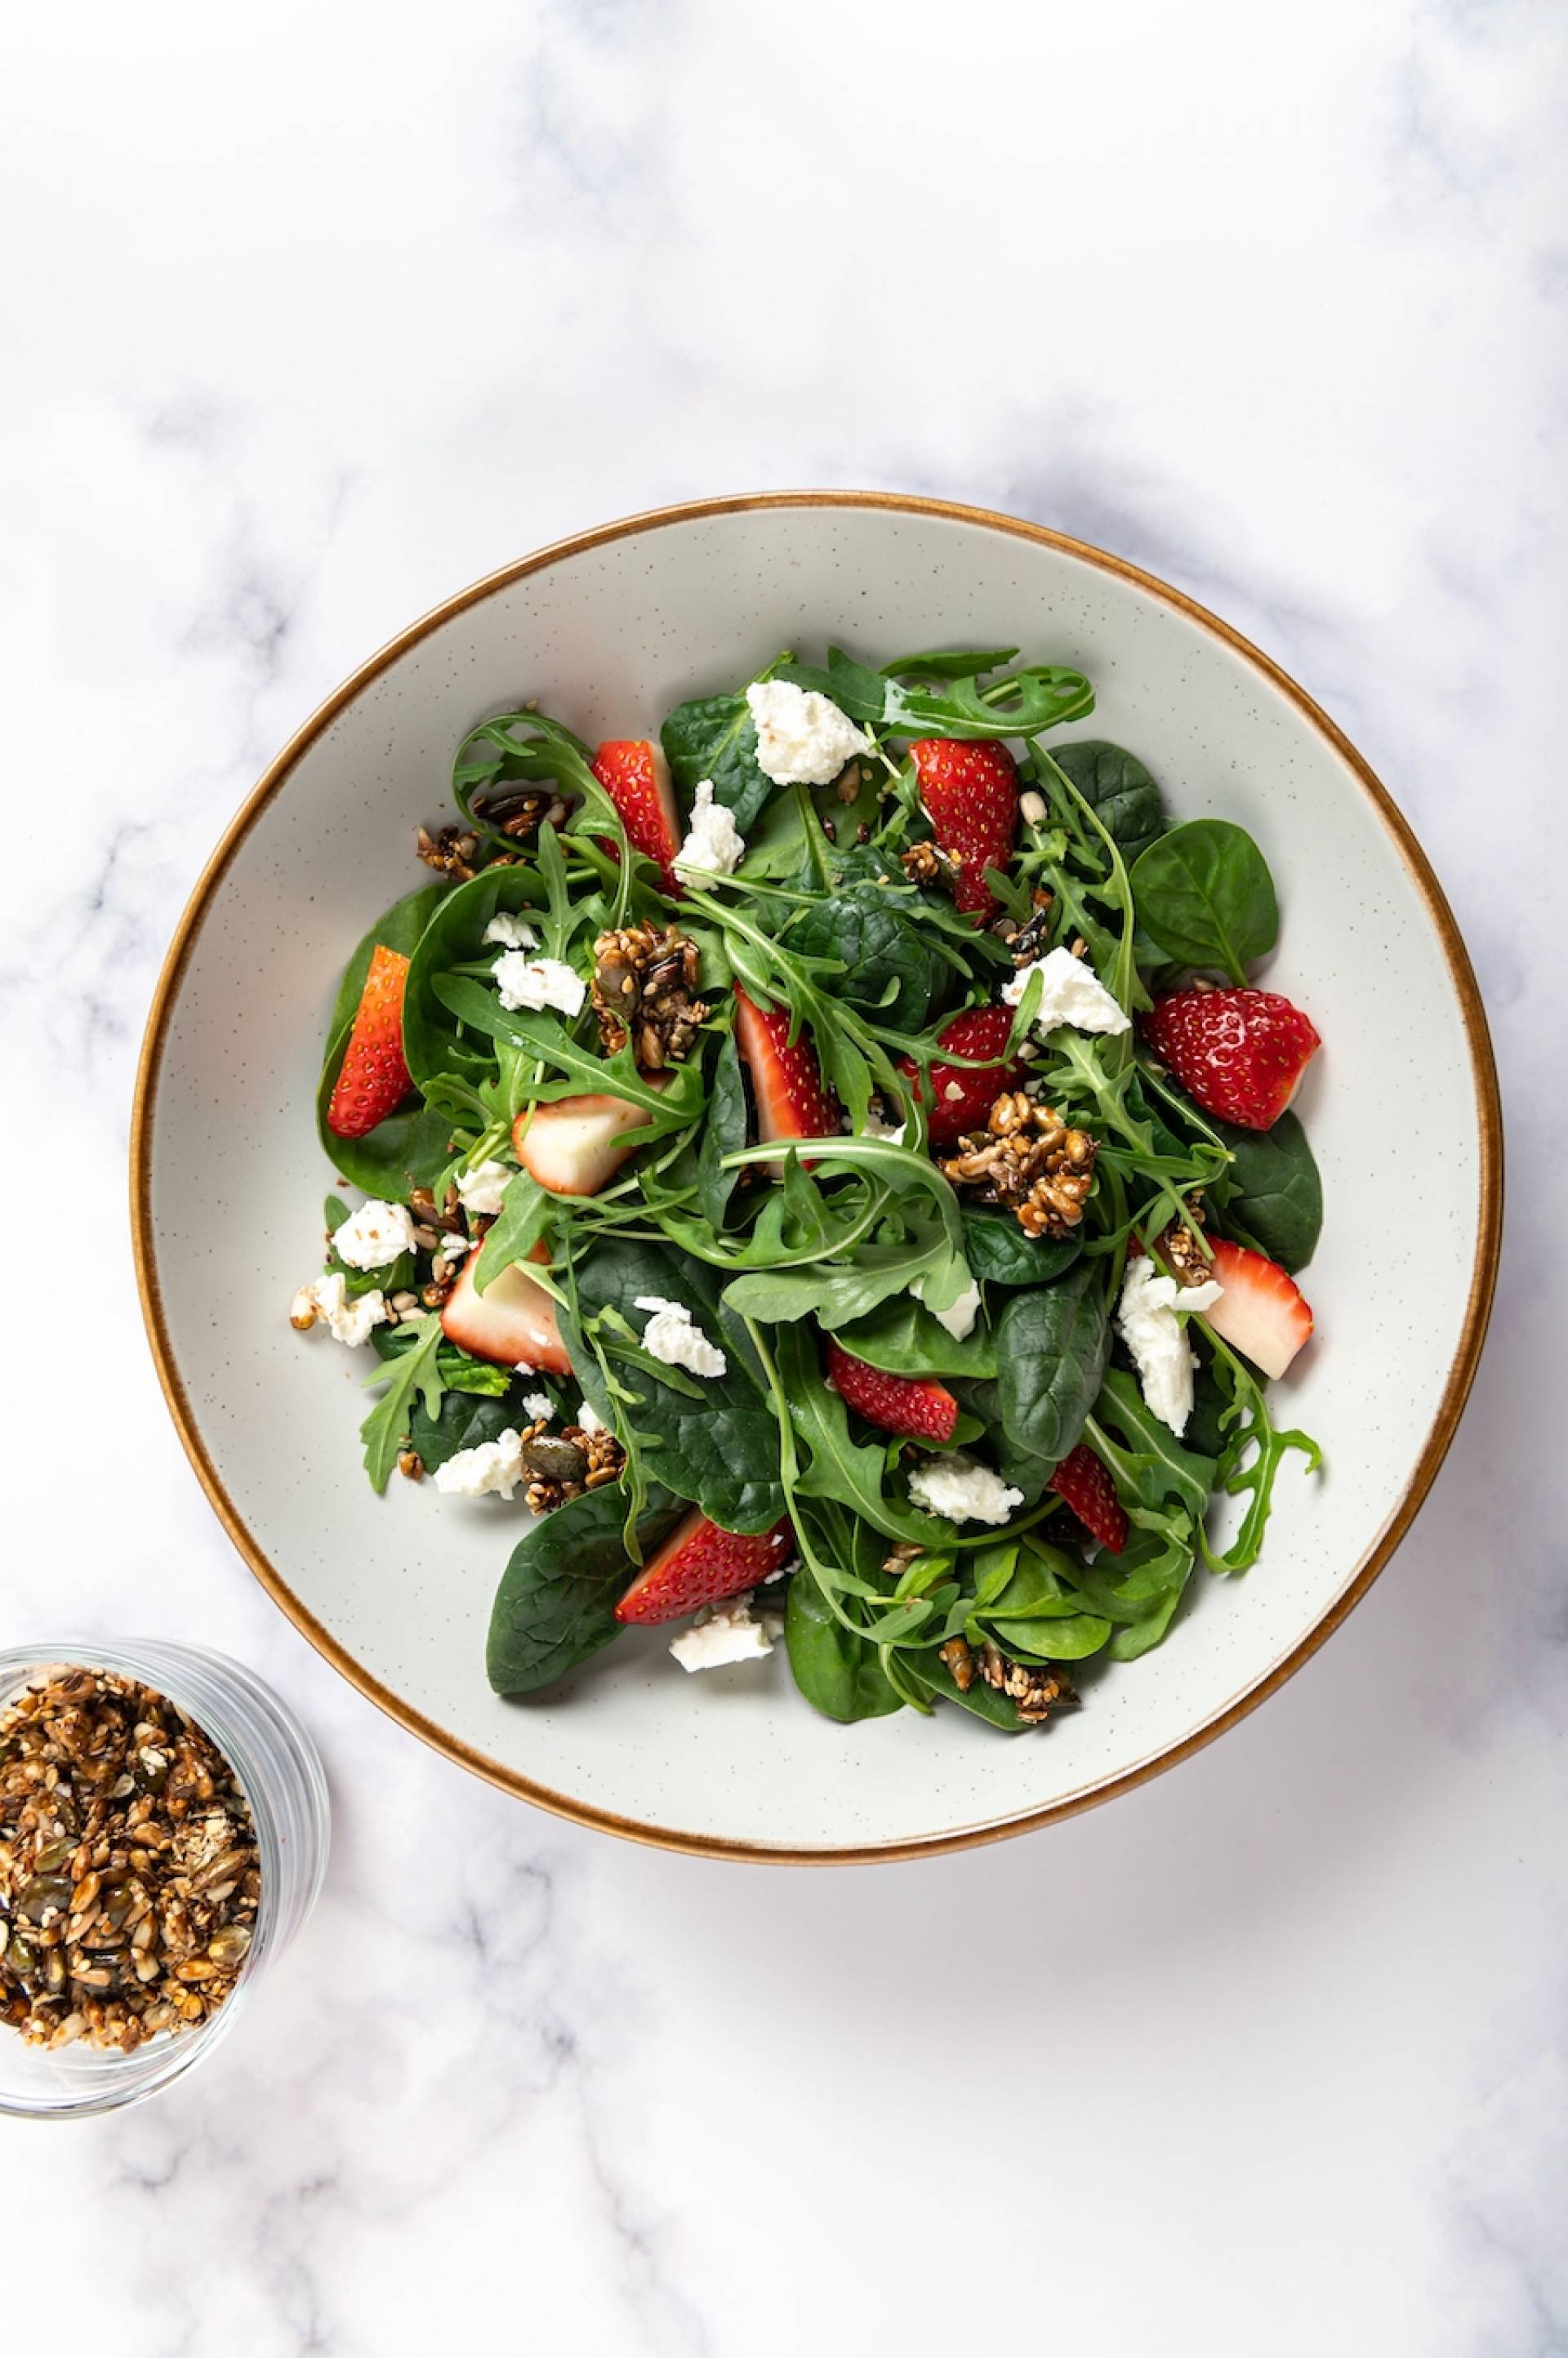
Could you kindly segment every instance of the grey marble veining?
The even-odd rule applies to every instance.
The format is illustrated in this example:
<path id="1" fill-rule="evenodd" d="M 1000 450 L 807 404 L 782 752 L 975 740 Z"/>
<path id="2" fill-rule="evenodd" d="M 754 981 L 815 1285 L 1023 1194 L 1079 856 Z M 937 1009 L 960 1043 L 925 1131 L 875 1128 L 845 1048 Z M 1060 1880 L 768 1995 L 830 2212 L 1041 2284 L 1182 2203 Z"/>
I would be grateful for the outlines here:
<path id="1" fill-rule="evenodd" d="M 387 2358 L 433 2347 L 745 2358 L 892 2343 L 923 2353 L 994 2338 L 1026 2298 L 1053 2343 L 1108 2357 L 1316 2358 L 1326 2343 L 1386 2358 L 1538 2358 L 1568 2350 L 1563 1546 L 1562 731 L 1568 172 L 1560 135 L 1568 27 L 1538 0 L 1333 0 L 1311 9 L 881 5 L 738 9 L 709 0 L 524 0 L 519 8 L 116 12 L 92 0 L 17 29 L 0 104 L 3 274 L 0 481 L 8 858 L 0 868 L 1 1125 L 27 1280 L 13 1304 L 3 1593 L 9 1638 L 53 1625 L 195 1633 L 247 1655 L 309 1716 L 330 1761 L 340 1828 L 328 1895 L 296 1953 L 213 2069 L 140 2114 L 69 2133 L 0 2135 L 10 2338 L 27 2348 L 71 2332 L 132 2358 Z M 888 1871 L 746 1871 L 623 1848 L 533 1814 L 417 1747 L 331 1674 L 250 1582 L 211 1516 L 168 1427 L 141 1336 L 121 1201 L 130 1081 L 157 961 L 199 868 L 263 762 L 354 663 L 439 596 L 560 532 L 676 496 L 802 483 L 896 485 L 1014 509 L 1112 546 L 1207 600 L 1290 667 L 1350 731 L 1416 822 L 1454 902 L 1487 994 L 1510 1110 L 1510 1228 L 1493 1338 L 1467 1420 L 1417 1530 L 1342 1634 L 1262 1712 L 1175 1774 L 1033 1841 Z"/>

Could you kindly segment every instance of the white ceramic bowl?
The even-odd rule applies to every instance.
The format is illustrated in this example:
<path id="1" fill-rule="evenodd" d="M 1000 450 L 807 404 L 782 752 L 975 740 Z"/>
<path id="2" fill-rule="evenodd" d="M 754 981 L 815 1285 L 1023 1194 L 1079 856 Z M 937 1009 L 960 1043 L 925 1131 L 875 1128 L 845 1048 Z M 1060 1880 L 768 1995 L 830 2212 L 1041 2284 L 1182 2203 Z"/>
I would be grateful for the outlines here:
<path id="1" fill-rule="evenodd" d="M 1009 518 L 882 494 L 820 493 L 719 501 L 630 519 L 551 547 L 464 591 L 372 659 L 313 716 L 263 778 L 202 877 L 173 945 L 147 1032 L 133 1148 L 136 1249 L 148 1327 L 172 1413 L 212 1502 L 258 1578 L 326 1656 L 404 1725 L 485 1777 L 579 1822 L 696 1852 L 812 1860 L 918 1854 L 1033 1826 L 1132 1784 L 1224 1729 L 1297 1668 L 1362 1595 L 1413 1517 L 1452 1435 L 1476 1364 L 1491 1295 L 1500 1214 L 1500 1125 L 1486 1027 L 1468 960 L 1434 878 L 1390 799 L 1325 716 L 1267 659 L 1183 596 L 1109 556 Z M 1325 1040 L 1300 1101 L 1324 1173 L 1327 1224 L 1306 1283 L 1320 1335 L 1283 1388 L 1292 1416 L 1324 1443 L 1325 1475 L 1282 1476 L 1264 1560 L 1243 1580 L 1206 1578 L 1162 1649 L 1096 1682 L 1089 1704 L 1039 1733 L 1004 1741 L 956 1712 L 837 1726 L 795 1693 L 783 1660 L 688 1678 L 653 1637 L 623 1641 L 559 1696 L 517 1704 L 491 1693 L 482 1669 L 487 1613 L 507 1548 L 508 1510 L 399 1484 L 375 1498 L 359 1468 L 360 1355 L 300 1342 L 285 1314 L 294 1288 L 315 1265 L 325 1182 L 311 1108 L 324 1021 L 340 966 L 378 911 L 416 882 L 411 829 L 441 812 L 452 746 L 471 723 L 533 695 L 587 736 L 649 732 L 678 700 L 741 680 L 782 645 L 818 651 L 831 639 L 878 660 L 907 646 L 1012 644 L 1090 675 L 1099 704 L 1079 732 L 1119 741 L 1147 759 L 1176 814 L 1239 819 L 1260 839 L 1280 884 L 1285 920 L 1271 975 L 1309 1010 Z"/>

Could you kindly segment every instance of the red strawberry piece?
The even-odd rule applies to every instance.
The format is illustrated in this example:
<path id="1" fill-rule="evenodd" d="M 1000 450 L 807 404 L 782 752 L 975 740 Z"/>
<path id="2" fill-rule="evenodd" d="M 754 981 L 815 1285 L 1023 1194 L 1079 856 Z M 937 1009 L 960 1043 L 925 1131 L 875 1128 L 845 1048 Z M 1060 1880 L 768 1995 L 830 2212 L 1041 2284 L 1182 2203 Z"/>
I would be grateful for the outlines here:
<path id="1" fill-rule="evenodd" d="M 1141 1022 L 1146 1042 L 1200 1107 L 1238 1125 L 1259 1130 L 1269 1129 L 1290 1104 L 1303 1072 L 1322 1043 L 1310 1020 L 1281 994 L 1249 989 L 1191 989 L 1160 998 Z"/>
<path id="2" fill-rule="evenodd" d="M 877 1369 L 850 1354 L 829 1336 L 827 1354 L 827 1376 L 847 1403 L 879 1429 L 897 1434 L 945 1443 L 951 1438 L 958 1415 L 958 1404 L 953 1394 L 933 1378 L 902 1378 Z"/>
<path id="3" fill-rule="evenodd" d="M 1220 1300 L 1201 1314 L 1212 1330 L 1271 1378 L 1281 1377 L 1314 1330 L 1314 1314 L 1295 1282 L 1284 1270 L 1260 1253 L 1215 1237 L 1210 1276 L 1224 1288 Z"/>
<path id="4" fill-rule="evenodd" d="M 667 1622 L 752 1588 L 782 1567 L 794 1547 L 794 1534 L 787 1518 L 762 1534 L 743 1535 L 728 1532 L 694 1509 L 654 1552 L 613 1610 L 618 1622 L 645 1625 Z"/>
<path id="5" fill-rule="evenodd" d="M 1126 1545 L 1130 1530 L 1129 1519 L 1119 1498 L 1109 1472 L 1100 1458 L 1081 1442 L 1058 1464 L 1048 1486 L 1064 1499 L 1073 1513 L 1100 1544 L 1112 1553 L 1119 1553 Z"/>
<path id="6" fill-rule="evenodd" d="M 402 1024 L 405 987 L 410 962 L 407 957 L 379 945 L 374 949 L 328 1109 L 328 1127 L 338 1136 L 353 1140 L 369 1134 L 399 1106 L 413 1086 L 403 1051 Z"/>
<path id="7" fill-rule="evenodd" d="M 987 867 L 1005 871 L 1009 865 L 1019 822 L 1019 788 L 1015 763 L 1002 746 L 993 741 L 967 741 L 929 739 L 910 745 L 923 802 L 938 845 L 960 861 L 955 892 L 957 909 L 988 920 L 998 903 L 984 880 Z"/>
<path id="8" fill-rule="evenodd" d="M 759 1136 L 764 1141 L 838 1135 L 843 1121 L 838 1101 L 823 1082 L 816 1052 L 803 1031 L 790 1043 L 790 1016 L 782 1007 L 764 1013 L 738 984 L 736 988 L 736 1037 L 751 1077 L 758 1114 Z"/>
<path id="9" fill-rule="evenodd" d="M 678 893 L 682 889 L 672 865 L 684 839 L 672 779 L 662 748 L 651 741 L 607 741 L 600 744 L 592 766 L 595 775 L 616 806 L 632 846 L 659 866 L 662 887 L 666 892 Z"/>
<path id="10" fill-rule="evenodd" d="M 590 1093 L 540 1104 L 519 1114 L 514 1125 L 514 1147 L 521 1164 L 546 1191 L 585 1196 L 598 1194 L 637 1148 L 624 1142 L 626 1133 L 647 1125 L 646 1110 L 609 1094 Z M 644 1076 L 650 1087 L 662 1089 L 672 1076 L 663 1072 Z"/>
<path id="11" fill-rule="evenodd" d="M 457 1283 L 441 1311 L 442 1326 L 449 1339 L 473 1355 L 508 1368 L 522 1367 L 569 1377 L 572 1368 L 559 1333 L 552 1297 L 516 1264 L 505 1268 L 479 1293 L 473 1273 L 479 1252 L 469 1253 Z M 542 1242 L 529 1257 L 543 1262 L 548 1256 Z"/>
<path id="12" fill-rule="evenodd" d="M 938 1033 L 938 1045 L 958 1055 L 991 1060 L 979 1066 L 959 1066 L 935 1061 L 930 1068 L 933 1101 L 927 1114 L 929 1142 L 935 1147 L 951 1147 L 964 1132 L 983 1128 L 994 1099 L 1000 1093 L 1021 1087 L 1028 1069 L 1020 1061 L 1000 1062 L 1011 1029 L 1012 1011 L 1000 1007 L 982 1007 L 959 1013 Z M 900 1059 L 900 1069 L 914 1085 L 918 1070 L 911 1060 Z"/>

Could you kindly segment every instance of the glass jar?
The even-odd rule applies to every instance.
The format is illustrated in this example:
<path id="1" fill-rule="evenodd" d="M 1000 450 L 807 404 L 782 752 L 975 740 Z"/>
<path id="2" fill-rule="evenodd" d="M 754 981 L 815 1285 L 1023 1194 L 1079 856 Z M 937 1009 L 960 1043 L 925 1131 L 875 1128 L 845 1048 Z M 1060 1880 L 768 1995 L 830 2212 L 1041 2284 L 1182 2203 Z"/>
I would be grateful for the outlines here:
<path id="1" fill-rule="evenodd" d="M 70 1639 L 0 1650 L 0 1713 L 19 1690 L 42 1674 L 66 1666 L 114 1671 L 137 1680 L 176 1704 L 225 1757 L 253 1812 L 261 1889 L 251 1948 L 231 1994 L 204 2022 L 189 2029 L 165 2033 L 130 2053 L 90 2048 L 81 2041 L 53 2050 L 30 2046 L 17 2031 L 0 2024 L 0 2114 L 44 2119 L 82 2118 L 141 2101 L 180 2077 L 227 2037 L 258 1985 L 306 1920 L 320 1890 L 329 1847 L 330 1807 L 324 1773 L 314 1742 L 286 1704 L 238 1661 L 206 1649 L 157 1639 Z"/>

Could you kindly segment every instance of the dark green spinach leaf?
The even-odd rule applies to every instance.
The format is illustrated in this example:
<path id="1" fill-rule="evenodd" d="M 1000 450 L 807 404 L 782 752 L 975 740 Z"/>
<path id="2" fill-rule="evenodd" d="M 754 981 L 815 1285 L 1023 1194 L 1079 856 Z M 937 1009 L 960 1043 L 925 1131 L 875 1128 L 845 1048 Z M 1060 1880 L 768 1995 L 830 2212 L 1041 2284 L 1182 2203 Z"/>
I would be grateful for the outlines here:
<path id="1" fill-rule="evenodd" d="M 897 893 L 874 882 L 858 882 L 812 903 L 788 930 L 787 943 L 792 953 L 840 960 L 844 973 L 826 978 L 825 986 L 832 997 L 865 1009 L 892 1029 L 911 1033 L 924 1027 L 936 995 L 951 970 L 931 937 L 901 904 Z"/>
<path id="2" fill-rule="evenodd" d="M 741 834 L 746 836 L 775 788 L 756 760 L 757 731 L 744 694 L 725 694 L 685 702 L 668 716 L 661 732 L 663 748 L 675 782 L 688 810 L 702 779 L 712 780 L 715 802 L 730 809 Z"/>
<path id="3" fill-rule="evenodd" d="M 812 1574 L 801 1570 L 791 1579 L 785 1606 L 785 1641 L 793 1677 L 801 1693 L 815 1708 L 835 1721 L 848 1723 L 889 1714 L 903 1705 L 882 1669 L 878 1650 L 843 1625 L 831 1609 Z"/>
<path id="4" fill-rule="evenodd" d="M 1298 1117 L 1287 1109 L 1266 1132 L 1242 1129 L 1211 1117 L 1213 1125 L 1235 1157 L 1229 1173 L 1217 1193 L 1227 1230 L 1257 1248 L 1292 1273 L 1311 1260 L 1323 1225 L 1322 1183 L 1309 1142 Z"/>
<path id="5" fill-rule="evenodd" d="M 609 1485 L 570 1501 L 533 1524 L 517 1542 L 503 1574 L 492 1609 L 487 1646 L 487 1672 L 493 1690 L 508 1695 L 535 1693 L 589 1658 L 621 1633 L 613 1610 L 636 1569 L 626 1552 L 622 1529 L 624 1503 L 617 1485 Z M 663 1541 L 684 1509 L 668 1492 L 651 1485 L 636 1535 L 644 1552 Z"/>
<path id="6" fill-rule="evenodd" d="M 1247 984 L 1249 966 L 1272 949 L 1278 936 L 1278 907 L 1273 883 L 1262 854 L 1248 831 L 1227 821 L 1210 818 L 1186 822 L 1174 827 L 1140 856 L 1130 880 L 1139 922 L 1170 958 L 1193 968 L 1220 968 L 1239 986 Z"/>
<path id="7" fill-rule="evenodd" d="M 1102 824 L 1116 841 L 1129 868 L 1165 832 L 1167 823 L 1160 790 L 1152 774 L 1134 754 L 1105 741 L 1086 739 L 1051 746 L 1051 756 L 1097 813 Z"/>
<path id="8" fill-rule="evenodd" d="M 1032 1238 L 1026 1236 L 1011 1212 L 973 1209 L 966 1204 L 962 1215 L 965 1251 L 974 1275 L 986 1282 L 1004 1287 L 1032 1286 L 1050 1282 L 1073 1265 L 1082 1250 L 1079 1239 Z"/>

